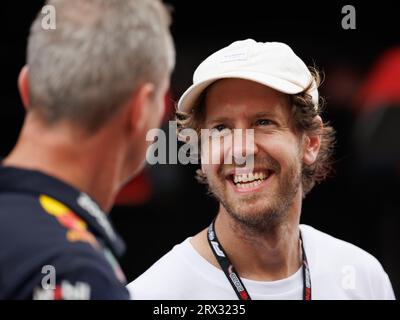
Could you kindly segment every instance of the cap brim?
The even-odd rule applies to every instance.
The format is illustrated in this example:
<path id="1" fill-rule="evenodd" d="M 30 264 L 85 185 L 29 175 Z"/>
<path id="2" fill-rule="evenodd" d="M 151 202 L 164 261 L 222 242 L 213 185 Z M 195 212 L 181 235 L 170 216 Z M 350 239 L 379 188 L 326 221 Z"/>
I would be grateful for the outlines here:
<path id="1" fill-rule="evenodd" d="M 236 78 L 253 81 L 264 85 L 283 93 L 290 94 L 295 94 L 299 93 L 303 91 L 302 87 L 291 82 L 275 77 L 253 72 L 245 72 L 235 73 L 231 72 L 214 78 L 210 78 L 192 85 L 186 90 L 179 100 L 177 107 L 179 111 L 190 112 L 194 108 L 197 101 L 204 90 L 210 85 L 214 82 L 221 79 L 232 78 Z"/>

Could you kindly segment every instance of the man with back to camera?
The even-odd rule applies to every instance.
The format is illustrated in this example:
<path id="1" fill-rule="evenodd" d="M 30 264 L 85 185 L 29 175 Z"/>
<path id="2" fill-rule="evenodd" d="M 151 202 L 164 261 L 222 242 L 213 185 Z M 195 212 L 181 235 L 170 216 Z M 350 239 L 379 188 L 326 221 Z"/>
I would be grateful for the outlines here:
<path id="1" fill-rule="evenodd" d="M 262 43 L 249 39 L 235 42 L 211 55 L 201 63 L 194 73 L 193 84 L 182 96 L 178 103 L 177 117 L 180 134 L 186 129 L 209 129 L 210 133 L 206 142 L 201 135 L 202 155 L 206 152 L 216 161 L 203 163 L 197 177 L 207 184 L 210 192 L 220 203 L 218 214 L 209 227 L 175 247 L 127 287 L 133 299 L 303 299 L 395 299 L 389 278 L 378 261 L 371 255 L 351 244 L 334 238 L 309 226 L 299 224 L 302 200 L 315 184 L 322 181 L 329 172 L 335 130 L 322 120 L 318 94 L 319 76 L 315 70 L 310 71 L 303 62 L 286 44 L 274 42 Z M 240 128 L 244 138 L 225 144 Z M 245 132 L 249 129 L 253 130 L 253 143 L 246 143 Z M 254 159 L 243 164 L 243 155 Z"/>
<path id="2" fill-rule="evenodd" d="M 124 286 L 125 278 L 115 258 L 124 252 L 124 244 L 112 227 L 105 213 L 111 209 L 116 194 L 143 166 L 148 143 L 145 138 L 148 130 L 159 126 L 164 112 L 164 97 L 169 85 L 169 77 L 174 64 L 175 54 L 169 28 L 170 14 L 159 0 L 50 0 L 46 3 L 55 7 L 57 17 L 55 30 L 46 30 L 41 27 L 42 15 L 38 15 L 32 25 L 28 41 L 27 66 L 21 71 L 18 83 L 21 97 L 27 111 L 25 121 L 15 149 L 3 160 L 0 170 L 0 299 L 129 299 L 129 294 Z"/>

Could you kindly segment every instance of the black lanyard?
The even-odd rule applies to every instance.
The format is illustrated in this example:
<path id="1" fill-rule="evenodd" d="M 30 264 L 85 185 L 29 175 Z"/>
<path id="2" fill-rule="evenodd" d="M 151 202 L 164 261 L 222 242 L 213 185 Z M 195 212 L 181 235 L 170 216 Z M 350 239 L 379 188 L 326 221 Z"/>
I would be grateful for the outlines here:
<path id="1" fill-rule="evenodd" d="M 224 250 L 222 246 L 219 242 L 215 232 L 215 219 L 210 225 L 208 229 L 208 241 L 211 249 L 235 292 L 239 299 L 240 300 L 252 300 L 244 285 L 237 273 L 234 267 L 230 261 Z M 311 300 L 311 281 L 309 268 L 305 252 L 301 235 L 300 231 L 300 237 L 302 254 L 303 278 L 303 300 Z"/>

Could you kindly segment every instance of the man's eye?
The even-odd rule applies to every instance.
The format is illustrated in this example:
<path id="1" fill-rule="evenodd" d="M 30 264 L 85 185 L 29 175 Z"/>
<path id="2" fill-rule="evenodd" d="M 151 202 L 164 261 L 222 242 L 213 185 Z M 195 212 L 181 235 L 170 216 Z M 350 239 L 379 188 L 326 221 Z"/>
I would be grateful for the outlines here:
<path id="1" fill-rule="evenodd" d="M 218 137 L 225 136 L 229 134 L 230 134 L 231 131 L 226 125 L 221 124 L 214 126 L 211 130 L 211 136 L 215 138 Z"/>
<path id="2" fill-rule="evenodd" d="M 221 124 L 216 126 L 212 129 L 220 132 L 227 128 L 225 125 Z"/>
<path id="3" fill-rule="evenodd" d="M 267 119 L 260 119 L 256 121 L 256 125 L 263 126 L 267 126 L 272 124 L 272 121 Z"/>

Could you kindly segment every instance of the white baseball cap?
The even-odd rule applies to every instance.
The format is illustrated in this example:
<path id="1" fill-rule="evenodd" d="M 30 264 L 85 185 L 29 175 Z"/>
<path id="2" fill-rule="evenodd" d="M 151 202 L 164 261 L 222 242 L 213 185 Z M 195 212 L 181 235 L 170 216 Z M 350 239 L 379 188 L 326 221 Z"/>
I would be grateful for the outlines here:
<path id="1" fill-rule="evenodd" d="M 312 83 L 308 93 L 312 96 L 312 100 L 316 108 L 318 108 L 318 90 L 313 77 L 305 64 L 293 51 L 288 45 L 278 42 L 257 42 L 251 39 L 237 41 L 222 49 L 214 53 L 204 60 L 196 69 L 193 76 L 193 83 L 184 93 L 178 101 L 178 110 L 188 112 L 192 110 L 201 94 L 207 87 L 217 80 L 227 78 L 237 78 L 254 81 L 286 94 L 296 94 L 302 92 Z"/>

